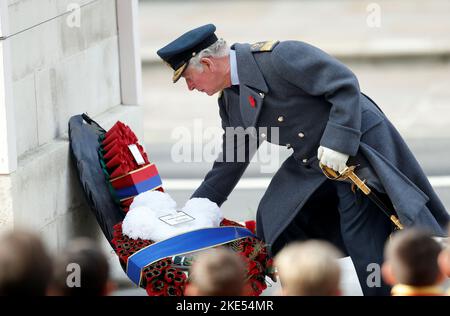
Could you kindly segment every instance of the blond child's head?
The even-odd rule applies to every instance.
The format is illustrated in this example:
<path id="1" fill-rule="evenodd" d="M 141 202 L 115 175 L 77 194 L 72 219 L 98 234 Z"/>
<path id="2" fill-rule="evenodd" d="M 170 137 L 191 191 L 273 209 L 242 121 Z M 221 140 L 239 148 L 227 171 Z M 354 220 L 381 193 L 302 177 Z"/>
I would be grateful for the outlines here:
<path id="1" fill-rule="evenodd" d="M 185 290 L 185 295 L 190 296 L 240 296 L 244 294 L 244 288 L 246 271 L 243 261 L 238 254 L 226 248 L 220 247 L 202 253 L 197 256 L 191 268 L 188 283 Z"/>
<path id="2" fill-rule="evenodd" d="M 340 295 L 340 288 L 339 288 L 341 272 L 337 259 L 341 256 L 340 252 L 332 245 L 324 241 L 312 240 L 311 241 L 291 243 L 280 251 L 275 258 L 275 265 L 277 268 L 282 287 L 282 294 L 289 296 L 329 296 Z"/>

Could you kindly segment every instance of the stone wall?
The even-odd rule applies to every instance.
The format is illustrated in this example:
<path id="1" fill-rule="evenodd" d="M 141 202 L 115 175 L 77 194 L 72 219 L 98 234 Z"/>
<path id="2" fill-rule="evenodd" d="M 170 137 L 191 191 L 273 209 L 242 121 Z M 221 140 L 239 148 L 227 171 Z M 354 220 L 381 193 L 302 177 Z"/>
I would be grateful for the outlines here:
<path id="1" fill-rule="evenodd" d="M 9 35 L 4 40 L 9 41 L 12 90 L 12 102 L 14 110 L 14 130 L 17 153 L 17 169 L 8 174 L 0 175 L 0 230 L 21 227 L 30 227 L 40 231 L 50 246 L 56 249 L 64 246 L 66 241 L 77 235 L 97 235 L 99 230 L 92 215 L 86 205 L 69 153 L 69 146 L 67 134 L 69 117 L 86 112 L 107 129 L 119 119 L 128 124 L 141 136 L 139 106 L 122 106 L 117 0 L 8 0 Z"/>

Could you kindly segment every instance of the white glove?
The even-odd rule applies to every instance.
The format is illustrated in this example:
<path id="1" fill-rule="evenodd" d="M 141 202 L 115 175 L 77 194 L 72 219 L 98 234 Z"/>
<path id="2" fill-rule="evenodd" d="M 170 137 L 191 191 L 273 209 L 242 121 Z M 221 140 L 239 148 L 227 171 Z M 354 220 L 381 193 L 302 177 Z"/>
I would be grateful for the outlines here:
<path id="1" fill-rule="evenodd" d="M 318 149 L 318 158 L 321 163 L 336 171 L 341 172 L 346 168 L 346 164 L 349 158 L 349 155 L 335 151 L 326 147 L 320 146 Z"/>

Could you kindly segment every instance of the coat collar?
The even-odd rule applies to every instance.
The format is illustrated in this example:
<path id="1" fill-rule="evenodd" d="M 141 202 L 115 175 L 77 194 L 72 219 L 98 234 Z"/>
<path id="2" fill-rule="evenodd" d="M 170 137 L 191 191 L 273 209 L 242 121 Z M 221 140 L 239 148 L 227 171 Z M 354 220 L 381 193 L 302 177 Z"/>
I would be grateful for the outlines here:
<path id="1" fill-rule="evenodd" d="M 237 44 L 232 45 L 236 52 L 237 64 L 239 80 L 240 80 L 240 85 L 245 85 L 252 88 L 256 89 L 261 92 L 266 93 L 268 92 L 268 88 L 263 76 L 254 58 L 251 48 L 250 44 Z"/>
<path id="2" fill-rule="evenodd" d="M 236 52 L 238 74 L 240 83 L 239 86 L 239 96 L 240 110 L 245 127 L 256 127 L 257 122 L 262 108 L 265 95 L 269 90 L 262 74 L 254 58 L 249 44 L 234 44 L 232 47 Z"/>

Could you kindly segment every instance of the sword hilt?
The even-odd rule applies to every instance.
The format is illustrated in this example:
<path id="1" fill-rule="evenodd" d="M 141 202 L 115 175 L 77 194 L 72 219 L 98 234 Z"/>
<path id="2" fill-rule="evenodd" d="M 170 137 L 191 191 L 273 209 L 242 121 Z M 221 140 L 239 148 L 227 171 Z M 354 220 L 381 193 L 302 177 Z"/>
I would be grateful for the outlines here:
<path id="1" fill-rule="evenodd" d="M 326 177 L 332 180 L 342 181 L 348 179 L 350 179 L 352 183 L 356 185 L 364 194 L 372 199 L 376 198 L 372 193 L 371 189 L 366 185 L 366 181 L 359 178 L 354 171 L 357 166 L 347 166 L 342 172 L 338 172 L 327 166 L 319 162 L 319 165 Z M 398 218 L 394 215 L 389 215 L 386 213 L 394 225 L 399 229 L 403 229 L 403 226 Z M 381 202 L 377 197 L 378 203 L 382 203 Z M 386 212 L 385 210 L 382 211 Z"/>
<path id="2" fill-rule="evenodd" d="M 347 167 L 341 172 L 340 173 L 325 165 L 321 163 L 319 165 L 326 177 L 332 180 L 336 180 L 341 181 L 348 179 L 350 179 L 364 194 L 368 195 L 371 193 L 371 189 L 365 184 L 365 181 L 361 180 L 355 173 L 354 171 L 356 167 L 357 166 L 353 166 Z"/>

